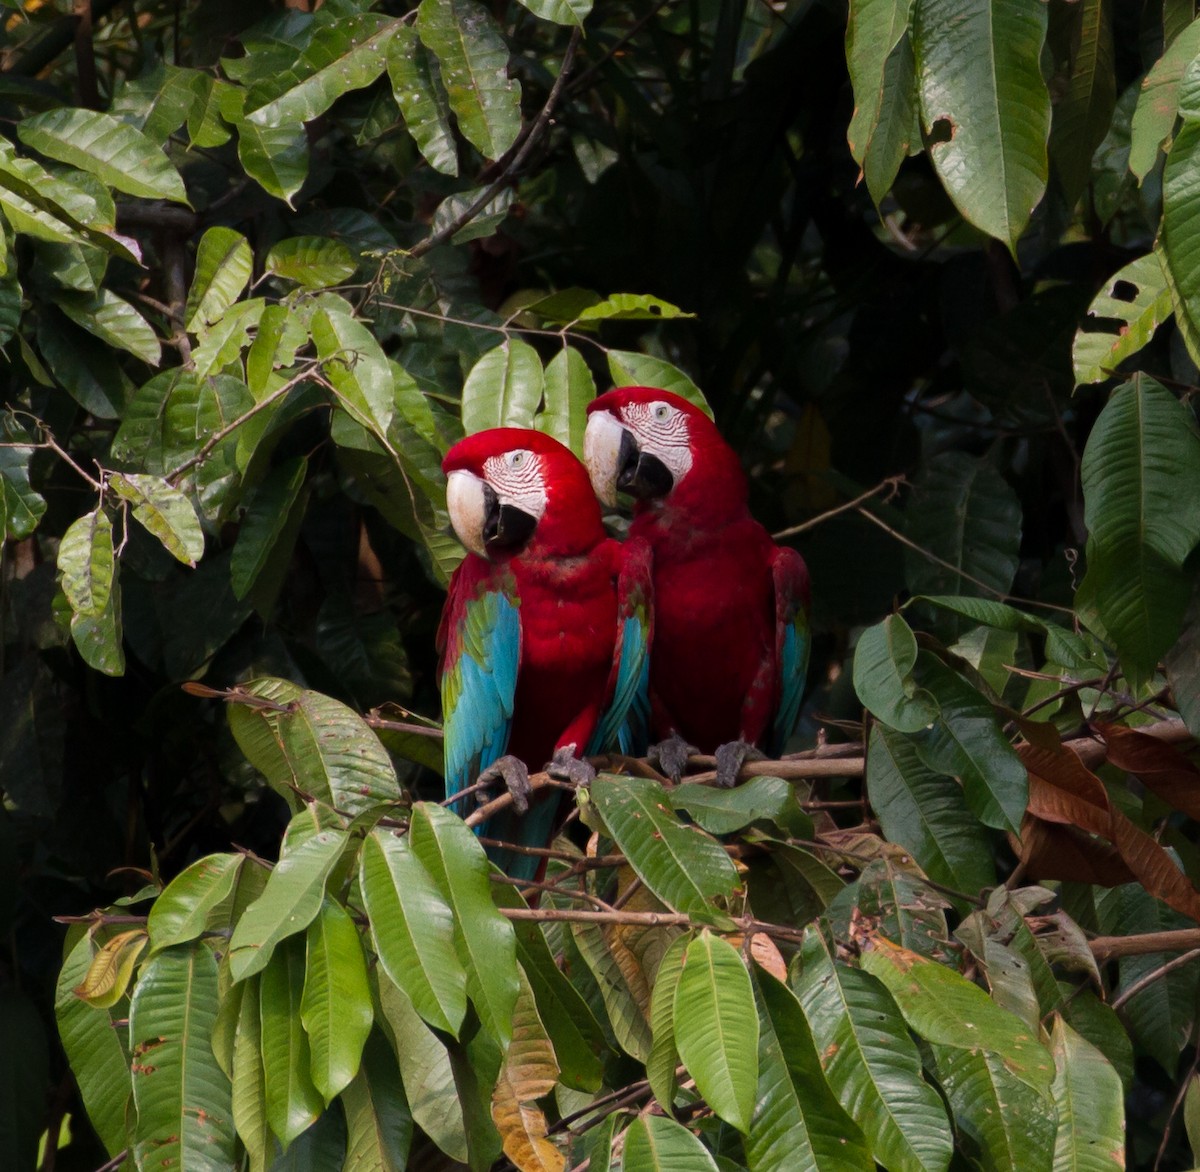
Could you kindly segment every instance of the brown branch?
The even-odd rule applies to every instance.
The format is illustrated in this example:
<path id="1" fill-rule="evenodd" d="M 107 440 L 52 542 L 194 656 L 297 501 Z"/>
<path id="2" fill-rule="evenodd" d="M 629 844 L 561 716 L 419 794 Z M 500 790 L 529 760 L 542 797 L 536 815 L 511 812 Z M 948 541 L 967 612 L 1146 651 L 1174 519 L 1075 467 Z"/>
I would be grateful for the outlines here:
<path id="1" fill-rule="evenodd" d="M 1102 964 L 1121 957 L 1142 955 L 1163 952 L 1200 949 L 1200 927 L 1156 932 L 1127 936 L 1096 936 L 1088 942 L 1097 963 Z"/>
<path id="2" fill-rule="evenodd" d="M 802 523 L 777 532 L 772 535 L 774 540 L 779 541 L 799 534 L 815 527 L 842 513 L 859 507 L 865 501 L 881 493 L 886 493 L 882 499 L 885 504 L 893 499 L 901 487 L 907 484 L 905 475 L 894 475 L 884 479 L 875 486 L 851 500 L 824 512 Z"/>

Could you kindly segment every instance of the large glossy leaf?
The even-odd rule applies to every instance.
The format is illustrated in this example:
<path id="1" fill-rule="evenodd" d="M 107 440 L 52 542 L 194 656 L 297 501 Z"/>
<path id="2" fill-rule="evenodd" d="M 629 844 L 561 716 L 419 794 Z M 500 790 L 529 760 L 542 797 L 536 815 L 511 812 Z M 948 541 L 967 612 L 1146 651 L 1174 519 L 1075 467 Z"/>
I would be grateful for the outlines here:
<path id="1" fill-rule="evenodd" d="M 234 1161 L 234 1133 L 230 1082 L 214 1057 L 211 1040 L 218 1003 L 217 965 L 210 948 L 196 940 L 160 952 L 143 968 L 129 1005 L 129 1036 L 134 1065 L 133 1092 L 137 1111 L 132 1148 L 140 1168 L 168 1161 L 174 1166 L 225 1172 Z"/>
<path id="2" fill-rule="evenodd" d="M 916 732 L 930 726 L 938 715 L 938 704 L 929 692 L 918 686 L 911 673 L 917 659 L 917 643 L 912 631 L 901 616 L 894 614 L 860 634 L 855 651 L 853 673 L 855 691 L 863 705 L 888 726 L 901 732 Z"/>
<path id="3" fill-rule="evenodd" d="M 596 393 L 594 380 L 582 354 L 573 347 L 565 347 L 546 365 L 544 383 L 545 405 L 532 422 L 536 428 L 551 435 L 577 453 L 583 452 L 583 438 L 587 420 L 586 407 Z"/>
<path id="4" fill-rule="evenodd" d="M 1181 93 L 1187 97 L 1193 108 L 1171 146 L 1163 173 L 1161 247 L 1176 307 L 1178 324 L 1194 361 L 1200 348 L 1196 333 L 1200 330 L 1200 281 L 1194 267 L 1200 254 L 1200 238 L 1195 219 L 1200 202 L 1200 71 L 1191 67 L 1185 76 Z"/>
<path id="5" fill-rule="evenodd" d="M 592 10 L 594 0 L 521 0 L 522 5 L 540 18 L 553 21 L 560 24 L 582 27 L 584 20 Z"/>
<path id="6" fill-rule="evenodd" d="M 953 1150 L 949 1123 L 939 1095 L 921 1077 L 921 1059 L 893 999 L 881 983 L 864 971 L 835 963 L 818 929 L 810 926 L 794 972 L 793 987 L 802 1006 L 823 1061 L 826 1078 L 847 1111 L 862 1129 L 877 1160 L 892 1172 L 922 1172 L 947 1169 Z"/>
<path id="7" fill-rule="evenodd" d="M 42 154 L 95 175 L 108 185 L 127 194 L 148 199 L 165 199 L 187 204 L 187 194 L 182 179 L 162 149 L 150 138 L 127 123 L 109 114 L 77 108 L 58 108 L 24 119 L 16 128 L 23 143 Z"/>
<path id="8" fill-rule="evenodd" d="M 104 510 L 98 508 L 73 521 L 59 542 L 58 567 L 62 575 L 63 590 L 74 612 L 95 617 L 103 612 L 108 603 L 114 577 L 114 554 L 111 522 Z"/>
<path id="9" fill-rule="evenodd" d="M 710 901 L 731 895 L 738 887 L 738 874 L 724 849 L 704 832 L 681 822 L 670 808 L 670 801 L 660 785 L 647 779 L 601 775 L 592 784 L 590 794 L 614 839 L 646 886 L 670 907 L 720 924 L 725 918 Z"/>
<path id="10" fill-rule="evenodd" d="M 967 806 L 960 784 L 950 777 L 928 768 L 910 740 L 876 724 L 871 731 L 866 774 L 867 794 L 887 840 L 908 849 L 929 878 L 968 895 L 996 884 L 989 838 Z"/>
<path id="11" fill-rule="evenodd" d="M 265 1172 L 275 1151 L 276 1145 L 267 1117 L 266 1094 L 262 1048 L 260 979 L 255 975 L 238 987 L 242 990 L 235 1024 L 230 1073 L 232 1086 L 234 1119 L 239 1136 L 249 1157 L 251 1172 Z M 232 1002 L 236 994 L 231 992 L 226 999 Z"/>
<path id="12" fill-rule="evenodd" d="M 672 807 L 683 811 L 705 830 L 712 834 L 727 834 L 743 828 L 757 821 L 768 821 L 798 838 L 810 839 L 812 835 L 812 821 L 799 805 L 797 786 L 779 777 L 759 776 L 730 789 L 701 785 L 686 785 L 676 788 L 670 795 Z"/>
<path id="13" fill-rule="evenodd" d="M 512 926 L 491 901 L 488 860 L 477 840 L 458 817 L 431 803 L 415 803 L 409 831 L 412 851 L 454 912 L 455 942 L 459 957 L 467 973 L 467 991 L 485 1028 L 500 1045 L 506 1046 L 511 1036 L 513 1007 L 518 989 L 515 943 Z"/>
<path id="14" fill-rule="evenodd" d="M 702 409 L 711 417 L 712 410 L 699 387 L 679 368 L 664 360 L 653 356 L 631 351 L 609 350 L 606 357 L 614 387 L 641 385 L 662 388 L 678 394 Z"/>
<path id="15" fill-rule="evenodd" d="M 922 123 L 928 138 L 928 153 L 946 190 L 966 220 L 1014 248 L 1043 193 L 1048 173 L 1047 142 L 1050 126 L 1050 98 L 1038 63 L 1047 27 L 1047 7 L 1035 0 L 917 0 L 914 9 L 914 36 Z"/>
<path id="16" fill-rule="evenodd" d="M 1095 620 L 1115 645 L 1127 670 L 1141 675 L 1150 671 L 1177 636 L 1191 589 L 1179 569 L 1200 537 L 1200 438 L 1188 413 L 1159 383 L 1140 375 L 1115 391 L 1097 420 L 1085 448 L 1082 465 L 1085 517 L 1089 529 L 1088 568 L 1076 600 L 1084 621 Z"/>
<path id="17" fill-rule="evenodd" d="M 1128 167 L 1141 183 L 1155 165 L 1160 148 L 1174 129 L 1177 115 L 1180 82 L 1185 71 L 1200 50 L 1200 21 L 1195 21 L 1178 35 L 1167 50 L 1148 73 L 1141 86 L 1131 125 L 1131 137 Z"/>
<path id="18" fill-rule="evenodd" d="M 113 472 L 109 476 L 109 483 L 119 496 L 131 504 L 134 517 L 161 542 L 164 548 L 185 565 L 194 567 L 204 553 L 204 534 L 192 503 L 183 493 L 162 478 L 146 474 Z"/>
<path id="19" fill-rule="evenodd" d="M 369 834 L 362 847 L 360 883 L 371 926 L 372 937 L 383 968 L 395 984 L 404 990 L 417 1012 L 432 1025 L 456 1037 L 466 1013 L 466 971 L 459 959 L 454 944 L 453 910 L 413 852 L 407 836 L 401 837 L 379 828 Z"/>
<path id="20" fill-rule="evenodd" d="M 357 269 L 357 261 L 347 246 L 339 241 L 322 236 L 298 236 L 281 240 L 272 247 L 264 262 L 264 271 L 295 282 L 307 288 L 319 289 L 339 284 L 349 279 Z"/>
<path id="21" fill-rule="evenodd" d="M 1056 1069 L 1052 1090 L 1057 1111 L 1057 1126 L 1053 1167 L 1055 1172 L 1113 1172 L 1124 1165 L 1122 1158 L 1126 1135 L 1123 1091 L 1120 1078 L 1103 1054 L 1056 1015 L 1050 1042 Z"/>
<path id="22" fill-rule="evenodd" d="M 621 1172 L 700 1172 L 717 1172 L 717 1166 L 711 1154 L 693 1134 L 679 1124 L 663 1116 L 645 1115 L 639 1117 L 625 1132 Z"/>
<path id="23" fill-rule="evenodd" d="M 219 319 L 243 292 L 252 274 L 253 256 L 249 243 L 241 233 L 221 226 L 215 226 L 205 231 L 197 250 L 195 271 L 185 310 L 185 327 L 192 332 L 198 332 Z"/>
<path id="24" fill-rule="evenodd" d="M 661 1106 L 668 1112 L 672 1109 L 677 1087 L 676 1072 L 679 1060 L 675 1039 L 674 1020 L 674 999 L 690 938 L 686 933 L 674 941 L 663 958 L 657 971 L 651 1000 L 650 1025 L 653 1041 L 651 1052 L 646 1062 L 647 1078 L 652 1091 Z"/>
<path id="25" fill-rule="evenodd" d="M 423 0 L 418 10 L 417 29 L 422 42 L 437 59 L 450 104 L 463 135 L 488 159 L 498 159 L 513 144 L 520 129 L 520 85 L 507 74 L 508 48 L 491 14 L 478 0 Z"/>
<path id="26" fill-rule="evenodd" d="M 404 1172 L 412 1140 L 413 1118 L 405 1094 L 395 1057 L 380 1030 L 375 1030 L 367 1040 L 360 1069 L 354 1080 L 342 1093 L 341 1100 L 345 1111 L 348 1130 L 345 1167 L 360 1172 Z"/>
<path id="27" fill-rule="evenodd" d="M 628 957 L 622 957 L 624 964 L 620 963 L 610 948 L 600 927 L 594 924 L 573 924 L 571 939 L 589 973 L 592 977 L 618 1046 L 642 1062 L 648 1061 L 653 1046 L 649 1022 L 650 1005 L 648 984 L 639 965 L 629 963 Z M 594 999 L 597 1017 L 602 1016 Z"/>
<path id="28" fill-rule="evenodd" d="M 287 68 L 257 80 L 248 90 L 244 114 L 248 121 L 259 126 L 272 127 L 307 122 L 322 114 L 343 94 L 370 84 L 384 71 L 387 43 L 397 23 L 378 14 L 361 13 L 348 17 L 318 18 L 310 38 Z"/>
<path id="29" fill-rule="evenodd" d="M 673 1031 L 677 1050 L 702 1095 L 717 1114 L 744 1133 L 749 1127 L 758 1076 L 757 1051 L 758 1021 L 751 982 L 739 954 L 727 942 L 705 930 L 688 944 L 673 1000 Z"/>
<path id="30" fill-rule="evenodd" d="M 290 204 L 306 180 L 309 169 L 309 149 L 308 138 L 303 125 L 288 123 L 278 126 L 262 126 L 249 121 L 238 121 L 238 157 L 247 174 L 270 194 Z"/>
<path id="31" fill-rule="evenodd" d="M 211 926 L 218 911 L 233 895 L 244 867 L 252 865 L 245 856 L 234 854 L 213 854 L 200 859 L 186 868 L 171 881 L 155 901 L 150 911 L 147 923 L 153 953 L 167 947 L 197 938 Z"/>
<path id="32" fill-rule="evenodd" d="M 318 312 L 314 314 L 311 323 L 312 336 L 319 356 L 325 364 L 326 374 L 345 410 L 359 423 L 379 438 L 386 438 L 394 411 L 393 380 L 389 364 L 379 344 L 369 330 L 353 317 L 348 305 L 333 295 L 326 295 Z"/>
<path id="33" fill-rule="evenodd" d="M 364 1046 L 373 1022 L 373 1010 L 364 956 L 358 930 L 346 909 L 327 897 L 307 930 L 303 993 L 299 1010 L 311 1052 L 311 1071 L 314 1084 L 328 1104 L 357 1075 Z"/>
<path id="34" fill-rule="evenodd" d="M 153 328 L 133 305 L 106 287 L 93 294 L 60 294 L 55 300 L 58 308 L 80 327 L 110 346 L 126 351 L 150 365 L 158 365 L 161 355 L 161 346 Z"/>
<path id="35" fill-rule="evenodd" d="M 395 100 L 404 118 L 405 124 L 425 159 L 436 170 L 453 177 L 459 173 L 447 99 L 437 65 L 410 25 L 400 25 L 388 44 L 387 66 Z"/>
<path id="36" fill-rule="evenodd" d="M 468 375 L 462 391 L 462 422 L 467 434 L 497 427 L 531 427 L 543 393 L 543 371 L 540 358 L 532 347 L 519 339 L 510 339 L 481 357 Z"/>

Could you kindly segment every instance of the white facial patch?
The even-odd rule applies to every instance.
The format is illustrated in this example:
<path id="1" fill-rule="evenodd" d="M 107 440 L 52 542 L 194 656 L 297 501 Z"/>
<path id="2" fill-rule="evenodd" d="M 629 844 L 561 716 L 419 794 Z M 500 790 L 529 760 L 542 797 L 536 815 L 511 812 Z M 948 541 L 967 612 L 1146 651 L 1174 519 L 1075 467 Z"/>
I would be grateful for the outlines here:
<path id="1" fill-rule="evenodd" d="M 546 510 L 547 496 L 539 458 L 531 451 L 524 449 L 515 449 L 485 460 L 483 466 L 484 477 L 496 493 L 501 504 L 515 507 L 539 521 Z"/>
<path id="2" fill-rule="evenodd" d="M 464 546 L 481 557 L 488 557 L 482 535 L 485 507 L 483 481 L 469 471 L 459 469 L 451 472 L 447 479 L 447 508 L 453 529 Z"/>
<path id="3" fill-rule="evenodd" d="M 604 505 L 614 507 L 617 503 L 616 481 L 619 473 L 619 461 L 621 440 L 626 430 L 613 415 L 606 411 L 598 411 L 589 416 L 584 439 L 584 463 L 588 470 L 594 492 Z"/>
<path id="4" fill-rule="evenodd" d="M 647 403 L 629 403 L 622 410 L 622 418 L 633 433 L 641 450 L 657 457 L 672 475 L 674 482 L 677 486 L 690 469 L 693 461 L 687 417 L 671 404 L 661 401 Z"/>

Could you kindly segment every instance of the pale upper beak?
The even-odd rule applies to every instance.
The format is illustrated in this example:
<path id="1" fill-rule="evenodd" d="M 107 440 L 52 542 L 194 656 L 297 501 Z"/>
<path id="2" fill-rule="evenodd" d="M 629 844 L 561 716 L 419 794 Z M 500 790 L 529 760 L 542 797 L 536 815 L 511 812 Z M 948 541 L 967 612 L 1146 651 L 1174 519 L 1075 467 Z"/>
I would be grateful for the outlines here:
<path id="1" fill-rule="evenodd" d="M 605 506 L 615 507 L 617 503 L 617 482 L 621 467 L 624 440 L 626 447 L 632 438 L 626 428 L 609 412 L 598 410 L 589 417 L 584 438 L 584 461 L 596 496 Z"/>
<path id="2" fill-rule="evenodd" d="M 461 469 L 450 472 L 447 479 L 447 506 L 452 526 L 459 539 L 466 548 L 482 557 L 488 557 L 484 536 L 484 526 L 488 508 L 485 491 L 490 489 L 483 480 L 471 472 Z"/>

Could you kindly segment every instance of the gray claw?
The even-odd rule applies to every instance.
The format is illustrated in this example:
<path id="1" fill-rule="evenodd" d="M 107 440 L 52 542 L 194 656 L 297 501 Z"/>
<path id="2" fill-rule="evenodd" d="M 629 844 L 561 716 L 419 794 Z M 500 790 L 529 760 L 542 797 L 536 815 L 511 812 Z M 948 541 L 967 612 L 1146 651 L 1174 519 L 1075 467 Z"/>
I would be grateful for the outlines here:
<path id="1" fill-rule="evenodd" d="M 590 763 L 576 755 L 576 745 L 570 744 L 556 749 L 552 759 L 545 767 L 546 772 L 556 780 L 569 782 L 578 785 L 588 785 L 596 778 L 596 772 Z"/>
<path id="2" fill-rule="evenodd" d="M 669 737 L 649 748 L 646 759 L 653 765 L 657 765 L 675 784 L 679 783 L 690 756 L 698 753 L 698 749 L 689 743 L 674 730 Z"/>
<path id="3" fill-rule="evenodd" d="M 527 766 L 518 758 L 511 755 L 504 755 L 480 773 L 477 780 L 479 784 L 485 785 L 502 780 L 513 801 L 513 810 L 521 816 L 528 811 L 531 792 Z M 477 801 L 480 806 L 485 805 L 495 796 L 486 788 L 478 791 Z"/>
<path id="4" fill-rule="evenodd" d="M 723 788 L 731 788 L 736 785 L 743 765 L 746 761 L 765 760 L 765 755 L 753 745 L 739 740 L 720 745 L 716 750 L 717 776 L 717 786 Z"/>

